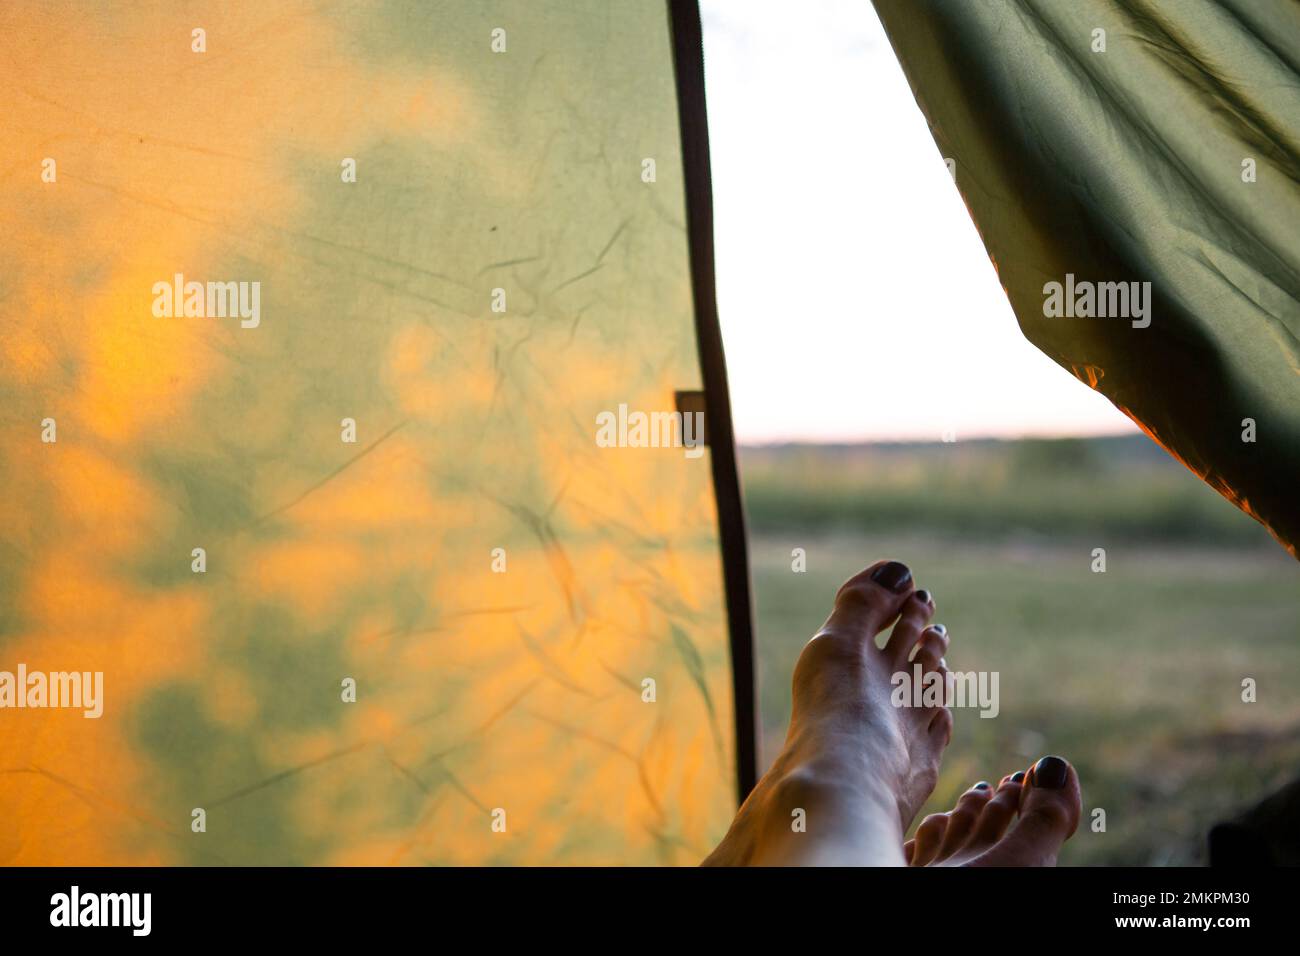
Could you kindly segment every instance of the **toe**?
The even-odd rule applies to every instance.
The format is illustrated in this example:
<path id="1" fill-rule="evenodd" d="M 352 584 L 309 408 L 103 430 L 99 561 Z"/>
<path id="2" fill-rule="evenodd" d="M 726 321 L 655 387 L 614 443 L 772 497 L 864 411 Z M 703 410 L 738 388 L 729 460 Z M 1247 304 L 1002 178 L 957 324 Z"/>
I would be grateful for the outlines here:
<path id="1" fill-rule="evenodd" d="M 1004 834 L 1016 815 L 1022 789 L 1022 785 L 1009 776 L 1004 778 L 992 796 L 984 805 L 978 818 L 972 828 L 964 847 L 967 853 L 980 853 L 992 847 Z"/>
<path id="2" fill-rule="evenodd" d="M 944 813 L 936 813 L 924 818 L 914 834 L 914 847 L 909 866 L 925 866 L 933 860 L 942 844 L 948 821 L 948 815 Z"/>
<path id="3" fill-rule="evenodd" d="M 885 647 L 885 653 L 896 666 L 901 666 L 907 662 L 934 610 L 934 601 L 927 590 L 915 591 L 902 605 L 898 619 Z"/>
<path id="4" fill-rule="evenodd" d="M 1049 756 L 1041 759 L 1027 774 L 1019 796 L 1020 819 L 996 845 L 975 860 L 972 865 L 991 866 L 1054 866 L 1061 846 L 1077 827 L 1081 811 L 1081 797 L 1077 775 L 1070 765 L 1059 757 Z"/>
<path id="5" fill-rule="evenodd" d="M 951 710 L 945 707 L 935 709 L 927 727 L 928 734 L 940 747 L 946 747 L 951 740 L 954 723 Z"/>
<path id="6" fill-rule="evenodd" d="M 935 670 L 944 657 L 949 645 L 949 637 L 943 624 L 936 624 L 924 629 L 916 646 L 916 654 L 912 659 L 913 663 L 921 663 L 924 671 Z"/>
<path id="7" fill-rule="evenodd" d="M 961 796 L 953 810 L 949 814 L 949 819 L 941 846 L 935 858 L 937 862 L 946 860 L 963 847 L 970 836 L 985 806 L 995 794 L 992 788 L 987 782 L 980 782 Z"/>
<path id="8" fill-rule="evenodd" d="M 837 593 L 833 610 L 822 631 L 874 638 L 896 617 L 913 592 L 913 583 L 910 570 L 898 561 L 877 562 L 855 575 L 843 584 Z"/>
<path id="9" fill-rule="evenodd" d="M 1020 802 L 1020 822 L 1040 818 L 1043 827 L 1064 833 L 1062 842 L 1075 832 L 1081 812 L 1081 794 L 1077 774 L 1068 762 L 1058 756 L 1047 756 L 1040 759 L 1029 771 L 1025 780 Z"/>

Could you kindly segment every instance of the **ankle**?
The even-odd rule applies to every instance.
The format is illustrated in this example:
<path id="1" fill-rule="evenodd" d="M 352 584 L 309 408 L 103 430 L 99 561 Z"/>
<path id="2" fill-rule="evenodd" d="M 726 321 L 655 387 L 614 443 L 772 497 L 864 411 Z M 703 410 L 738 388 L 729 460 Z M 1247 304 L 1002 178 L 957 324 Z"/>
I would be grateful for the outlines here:
<path id="1" fill-rule="evenodd" d="M 890 856 L 891 848 L 901 848 L 902 834 L 896 797 L 885 784 L 844 774 L 842 765 L 816 762 L 787 769 L 770 776 L 757 805 L 753 807 L 754 862 L 760 865 L 815 864 L 852 865 L 867 862 L 887 864 L 895 862 Z"/>
<path id="2" fill-rule="evenodd" d="M 857 787 L 893 793 L 905 777 L 909 762 L 908 751 L 896 725 L 889 721 L 868 720 L 847 725 L 840 721 L 805 722 L 791 729 L 784 750 L 772 769 L 784 775 L 799 774 L 820 785 L 830 785 L 841 782 Z"/>
<path id="3" fill-rule="evenodd" d="M 785 768 L 773 779 L 763 798 L 761 814 L 769 827 L 782 832 L 788 830 L 798 811 L 802 811 L 807 820 L 836 818 L 885 812 L 897 817 L 898 810 L 897 795 L 887 779 L 848 768 L 842 760 L 816 759 Z"/>

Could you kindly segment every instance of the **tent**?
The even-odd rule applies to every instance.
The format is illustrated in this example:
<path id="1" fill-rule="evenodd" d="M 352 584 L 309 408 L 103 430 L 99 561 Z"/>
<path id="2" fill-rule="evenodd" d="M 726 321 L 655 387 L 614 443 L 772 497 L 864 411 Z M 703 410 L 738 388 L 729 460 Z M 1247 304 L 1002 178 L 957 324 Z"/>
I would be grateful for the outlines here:
<path id="1" fill-rule="evenodd" d="M 1019 0 L 987 4 L 949 0 L 875 0 L 876 9 L 993 262 L 1026 337 L 1056 362 L 1111 400 L 1152 438 L 1234 504 L 1263 523 L 1293 556 L 1300 552 L 1300 245 L 1296 228 L 1300 215 L 1300 5 L 1249 0 Z M 1140 311 L 1117 300 L 1126 291 L 1142 297 Z"/>
<path id="2" fill-rule="evenodd" d="M 0 710 L 0 862 L 8 864 L 361 864 L 698 863 L 725 830 L 755 767 L 743 533 L 712 284 L 699 22 L 691 4 L 388 2 L 351 5 L 6 5 L 0 13 L 0 57 L 5 83 L 1 349 L 0 672 L 64 686 Z M 707 447 L 600 447 L 595 423 L 603 413 L 694 410 L 707 404 Z M 101 716 L 85 705 L 102 673 Z"/>

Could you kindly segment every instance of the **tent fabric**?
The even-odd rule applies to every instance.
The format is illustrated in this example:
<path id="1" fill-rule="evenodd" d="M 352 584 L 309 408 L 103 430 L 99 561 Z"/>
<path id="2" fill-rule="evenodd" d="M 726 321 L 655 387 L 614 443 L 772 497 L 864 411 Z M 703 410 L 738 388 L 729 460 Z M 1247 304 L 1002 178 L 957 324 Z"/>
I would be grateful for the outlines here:
<path id="1" fill-rule="evenodd" d="M 1300 551 L 1300 230 L 1300 4 L 1243 0 L 1009 0 L 992 4 L 962 0 L 874 0 L 878 14 L 992 259 L 1025 335 L 1053 360 L 1102 393 L 1167 450 L 1233 503 L 1262 522 L 1294 556 Z M 1148 317 L 1097 317 L 1095 305 L 1061 313 L 1047 298 L 1069 281 L 1079 296 L 1097 295 L 1100 283 L 1151 283 Z"/>
<path id="2" fill-rule="evenodd" d="M 739 509 L 735 488 L 713 490 L 717 455 L 731 455 L 729 422 L 710 421 L 711 448 L 601 446 L 595 437 L 602 412 L 672 412 L 676 392 L 713 391 L 697 342 L 698 213 L 688 208 L 669 10 L 663 2 L 588 2 L 177 4 L 155 1 L 107 6 L 8 2 L 0 12 L 0 73 L 4 80 L 0 257 L 0 672 L 103 672 L 102 717 L 52 707 L 0 708 L 0 864 L 694 864 L 720 839 L 734 812 L 739 758 L 718 508 Z M 219 316 L 208 283 L 241 283 L 247 314 Z"/>

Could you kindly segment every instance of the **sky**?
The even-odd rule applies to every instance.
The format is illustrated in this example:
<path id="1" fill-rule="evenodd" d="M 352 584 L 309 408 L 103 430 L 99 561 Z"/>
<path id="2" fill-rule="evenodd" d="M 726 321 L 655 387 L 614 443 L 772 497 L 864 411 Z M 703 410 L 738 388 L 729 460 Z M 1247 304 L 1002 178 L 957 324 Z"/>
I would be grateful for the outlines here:
<path id="1" fill-rule="evenodd" d="M 798 4 L 768 0 L 701 0 L 715 213 L 717 291 L 737 438 L 746 443 L 779 441 L 938 440 L 949 430 L 958 438 L 1132 433 L 1138 430 L 1123 414 L 1024 340 L 994 270 L 869 1 L 807 0 Z"/>

